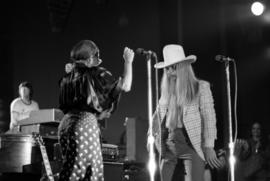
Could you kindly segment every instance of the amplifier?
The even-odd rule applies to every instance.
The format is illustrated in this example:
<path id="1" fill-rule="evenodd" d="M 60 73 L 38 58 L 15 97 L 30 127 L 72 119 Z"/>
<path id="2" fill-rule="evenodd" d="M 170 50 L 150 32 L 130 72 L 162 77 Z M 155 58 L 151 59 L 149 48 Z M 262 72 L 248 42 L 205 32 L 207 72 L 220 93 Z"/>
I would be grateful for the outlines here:
<path id="1" fill-rule="evenodd" d="M 117 145 L 109 144 L 102 144 L 102 152 L 103 160 L 106 161 L 110 162 L 114 162 L 118 161 L 119 157 L 119 150 Z M 54 160 L 62 160 L 62 157 L 60 145 L 59 143 L 55 143 L 54 146 Z"/>
<path id="2" fill-rule="evenodd" d="M 9 172 L 21 173 L 22 171 L 22 166 L 25 165 L 43 161 L 42 160 L 42 158 L 41 154 L 40 149 L 32 137 L 32 135 L 24 134 L 5 134 L 0 136 L 0 146 L 1 144 L 0 153 L 0 173 Z M 43 139 L 45 144 L 49 159 L 53 159 L 54 145 L 58 141 L 57 137 L 44 137 Z"/>
<path id="3" fill-rule="evenodd" d="M 119 150 L 117 145 L 109 144 L 104 144 L 103 142 L 102 146 L 102 150 L 103 160 L 106 161 L 117 161 L 119 158 Z"/>
<path id="4" fill-rule="evenodd" d="M 148 159 L 148 152 L 146 147 L 147 143 L 148 122 L 148 121 L 141 118 L 127 118 L 126 123 L 126 137 L 127 141 L 126 146 L 126 152 L 127 160 L 132 161 L 146 163 Z"/>

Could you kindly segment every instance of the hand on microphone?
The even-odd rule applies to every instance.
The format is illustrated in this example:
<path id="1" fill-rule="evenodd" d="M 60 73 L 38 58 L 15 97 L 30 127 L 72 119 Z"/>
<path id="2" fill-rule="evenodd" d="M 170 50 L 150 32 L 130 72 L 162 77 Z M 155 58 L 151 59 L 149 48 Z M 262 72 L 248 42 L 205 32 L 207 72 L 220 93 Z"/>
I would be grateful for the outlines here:
<path id="1" fill-rule="evenodd" d="M 134 51 L 131 49 L 127 47 L 125 47 L 124 50 L 123 55 L 123 59 L 124 57 L 125 62 L 132 63 L 134 59 Z"/>

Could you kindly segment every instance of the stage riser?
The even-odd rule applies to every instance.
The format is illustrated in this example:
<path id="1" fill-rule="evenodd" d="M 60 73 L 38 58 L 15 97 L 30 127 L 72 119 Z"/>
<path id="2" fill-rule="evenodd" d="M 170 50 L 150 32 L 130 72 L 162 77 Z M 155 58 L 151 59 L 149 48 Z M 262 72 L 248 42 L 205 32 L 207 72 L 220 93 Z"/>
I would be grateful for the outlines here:
<path id="1" fill-rule="evenodd" d="M 149 181 L 149 176 L 147 171 L 145 167 L 134 164 L 135 165 L 131 164 L 117 163 L 105 162 L 104 165 L 104 177 L 105 181 Z M 35 164 L 27 165 L 23 167 L 23 173 L 0 173 L 0 181 L 7 181 L 20 180 L 35 181 L 40 180 L 41 176 L 46 172 L 40 168 L 44 167 L 42 166 L 40 162 L 39 164 Z M 54 174 L 59 173 L 59 172 L 61 168 L 61 163 L 59 162 L 54 161 L 50 163 Z"/>

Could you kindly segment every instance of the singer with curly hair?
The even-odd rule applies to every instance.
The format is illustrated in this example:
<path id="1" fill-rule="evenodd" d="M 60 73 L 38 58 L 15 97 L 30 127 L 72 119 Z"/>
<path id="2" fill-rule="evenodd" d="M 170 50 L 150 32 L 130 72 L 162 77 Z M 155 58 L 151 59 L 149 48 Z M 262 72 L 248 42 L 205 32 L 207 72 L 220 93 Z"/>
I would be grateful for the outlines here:
<path id="1" fill-rule="evenodd" d="M 62 78 L 60 81 L 60 95 L 59 100 L 60 104 L 60 108 L 65 114 L 59 126 L 59 133 L 60 141 L 63 157 L 63 167 L 60 173 L 59 181 L 104 181 L 103 170 L 103 164 L 100 139 L 100 130 L 97 121 L 109 117 L 116 108 L 122 91 L 126 92 L 130 91 L 132 83 L 132 65 L 134 57 L 134 51 L 126 47 L 123 54 L 124 62 L 124 69 L 123 78 L 115 79 L 109 71 L 102 67 L 100 67 L 101 60 L 99 57 L 99 49 L 93 41 L 87 40 L 82 40 L 74 46 L 71 52 L 71 59 L 74 61 L 70 64 L 67 64 L 65 68 L 67 73 Z"/>

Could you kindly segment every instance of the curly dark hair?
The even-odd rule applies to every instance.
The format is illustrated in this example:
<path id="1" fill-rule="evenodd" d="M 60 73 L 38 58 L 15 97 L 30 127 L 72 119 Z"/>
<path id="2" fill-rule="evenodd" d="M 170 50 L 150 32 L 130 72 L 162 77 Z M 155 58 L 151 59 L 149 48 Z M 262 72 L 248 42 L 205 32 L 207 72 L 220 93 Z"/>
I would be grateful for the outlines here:
<path id="1" fill-rule="evenodd" d="M 92 56 L 99 52 L 99 50 L 97 46 L 93 41 L 89 40 L 82 40 L 76 44 L 72 49 L 70 53 L 70 57 L 73 61 L 80 60 L 86 60 Z"/>

